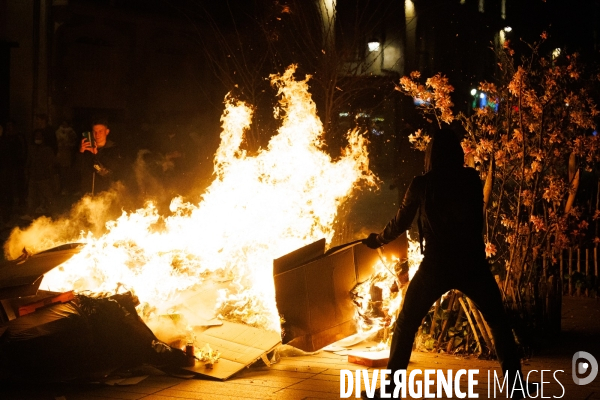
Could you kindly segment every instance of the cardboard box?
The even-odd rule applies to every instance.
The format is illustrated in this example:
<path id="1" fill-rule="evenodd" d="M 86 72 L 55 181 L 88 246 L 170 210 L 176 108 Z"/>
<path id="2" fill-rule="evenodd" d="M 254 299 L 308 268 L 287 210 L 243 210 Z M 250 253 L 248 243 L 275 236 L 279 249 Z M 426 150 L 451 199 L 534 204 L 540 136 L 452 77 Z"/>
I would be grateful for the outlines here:
<path id="1" fill-rule="evenodd" d="M 378 252 L 367 247 L 359 241 L 336 247 L 315 257 L 319 249 L 324 249 L 324 241 L 319 241 L 297 250 L 274 261 L 274 278 L 277 306 L 280 314 L 285 321 L 283 325 L 284 331 L 283 342 L 306 351 L 315 351 L 350 335 L 356 333 L 355 308 L 349 293 L 356 285 L 365 281 L 372 275 L 374 265 L 380 261 Z M 405 234 L 386 246 L 384 253 L 389 258 L 393 254 L 401 258 L 407 258 L 407 240 Z"/>

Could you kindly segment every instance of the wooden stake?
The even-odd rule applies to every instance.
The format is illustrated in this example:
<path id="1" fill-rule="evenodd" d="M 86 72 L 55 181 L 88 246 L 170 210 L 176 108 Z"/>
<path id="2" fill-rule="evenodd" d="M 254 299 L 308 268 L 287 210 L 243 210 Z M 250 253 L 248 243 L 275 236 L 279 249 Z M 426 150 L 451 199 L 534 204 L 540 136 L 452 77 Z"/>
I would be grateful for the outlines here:
<path id="1" fill-rule="evenodd" d="M 589 248 L 586 248 L 585 251 L 585 274 L 588 275 L 589 273 Z"/>
<path id="2" fill-rule="evenodd" d="M 547 258 L 546 256 L 542 256 L 542 262 L 543 272 L 543 276 L 546 277 L 547 275 Z"/>
<path id="3" fill-rule="evenodd" d="M 598 279 L 598 263 L 597 250 L 598 248 L 597 243 L 594 248 L 594 269 L 596 280 Z"/>
<path id="4" fill-rule="evenodd" d="M 452 311 L 454 303 L 456 296 L 456 294 L 453 290 L 449 295 L 450 297 L 448 302 L 447 313 L 448 318 L 444 321 L 440 335 L 438 338 L 436 346 L 436 351 L 438 351 L 442 340 L 443 340 L 445 335 L 448 328 L 448 324 L 450 312 Z"/>
<path id="5" fill-rule="evenodd" d="M 586 248 L 585 251 L 585 270 L 586 278 L 589 277 L 590 268 L 589 267 L 589 248 Z M 589 288 L 586 287 L 585 293 L 587 298 L 589 295 Z"/>
<path id="6" fill-rule="evenodd" d="M 467 300 L 469 307 L 470 307 L 476 322 L 478 326 L 482 336 L 490 352 L 495 352 L 494 346 L 489 336 L 484 324 L 483 319 L 477 308 L 467 296 Z"/>
<path id="7" fill-rule="evenodd" d="M 568 294 L 571 295 L 573 294 L 572 276 L 573 272 L 572 263 L 572 247 L 570 247 L 569 250 L 568 270 L 569 273 L 568 278 L 569 282 L 568 283 Z"/>
<path id="8" fill-rule="evenodd" d="M 479 310 L 476 311 L 479 313 L 484 324 L 484 326 L 487 332 L 493 347 L 495 352 L 495 341 L 493 335 L 489 326 L 487 322 Z"/>
<path id="9" fill-rule="evenodd" d="M 460 298 L 459 296 L 459 301 L 463 309 L 469 323 L 474 334 L 475 339 L 477 343 L 479 350 L 479 354 L 481 354 L 483 350 L 476 330 L 467 308 L 461 296 Z"/>
<path id="10" fill-rule="evenodd" d="M 560 276 L 560 281 L 562 284 L 562 282 L 564 275 L 564 265 L 563 254 L 563 250 L 559 250 L 560 254 L 559 255 Z"/>
<path id="11" fill-rule="evenodd" d="M 435 304 L 434 312 L 433 314 L 432 321 L 429 334 L 433 337 L 434 331 L 435 333 L 436 321 L 436 316 L 439 310 L 440 304 L 440 299 L 438 298 Z"/>
<path id="12" fill-rule="evenodd" d="M 455 330 L 455 332 L 458 330 L 461 325 L 461 320 L 463 313 L 463 308 L 459 307 L 457 316 L 456 321 L 454 326 Z M 454 337 L 453 339 L 448 341 L 448 344 L 446 350 L 447 353 L 451 353 L 454 347 Z M 462 296 L 461 294 L 457 292 L 457 299 L 459 295 Z"/>

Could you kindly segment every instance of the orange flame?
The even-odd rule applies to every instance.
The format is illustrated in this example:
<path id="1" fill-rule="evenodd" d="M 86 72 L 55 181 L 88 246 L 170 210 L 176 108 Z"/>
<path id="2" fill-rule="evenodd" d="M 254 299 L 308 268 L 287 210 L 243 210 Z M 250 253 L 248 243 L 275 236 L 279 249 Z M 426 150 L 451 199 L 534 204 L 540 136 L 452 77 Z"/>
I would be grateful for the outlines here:
<path id="1" fill-rule="evenodd" d="M 188 303 L 191 296 L 204 297 L 202 304 L 212 301 L 217 308 L 228 311 L 228 318 L 237 318 L 252 325 L 279 331 L 280 323 L 276 306 L 272 273 L 272 260 L 323 237 L 330 243 L 338 208 L 360 184 L 375 185 L 375 178 L 369 170 L 365 139 L 355 130 L 348 133 L 348 145 L 339 159 L 333 161 L 323 148 L 323 128 L 308 90 L 308 76 L 303 80 L 294 80 L 295 66 L 291 66 L 281 75 L 271 75 L 272 84 L 277 88 L 280 99 L 276 115 L 281 116 L 281 126 L 265 148 L 250 156 L 241 148 L 245 132 L 251 124 L 252 110 L 247 104 L 226 97 L 222 123 L 221 143 L 214 157 L 214 179 L 197 204 L 191 204 L 178 197 L 171 201 L 171 215 L 161 217 L 152 203 L 132 213 L 123 213 L 117 220 L 106 223 L 107 233 L 97 238 L 89 232 L 81 237 L 87 244 L 80 253 L 45 276 L 43 286 L 56 291 L 70 290 L 100 292 L 115 292 L 119 287 L 132 288 L 141 301 L 145 319 L 164 313 L 178 313 L 191 320 L 201 306 Z"/>

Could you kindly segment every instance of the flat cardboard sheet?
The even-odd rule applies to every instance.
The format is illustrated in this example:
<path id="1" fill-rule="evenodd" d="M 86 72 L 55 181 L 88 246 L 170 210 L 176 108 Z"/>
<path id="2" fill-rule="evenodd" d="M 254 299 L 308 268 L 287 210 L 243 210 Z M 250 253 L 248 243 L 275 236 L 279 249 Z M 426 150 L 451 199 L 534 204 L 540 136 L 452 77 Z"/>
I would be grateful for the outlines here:
<path id="1" fill-rule="evenodd" d="M 272 332 L 242 324 L 233 323 L 224 321 L 222 326 L 211 327 L 200 333 L 197 333 L 195 343 L 200 349 L 208 343 L 213 350 L 218 350 L 222 355 L 212 368 L 206 368 L 204 363 L 197 361 L 195 366 L 183 369 L 202 375 L 224 380 L 228 378 L 253 363 L 272 350 L 282 342 L 279 333 Z"/>
<path id="2" fill-rule="evenodd" d="M 48 272 L 69 259 L 80 251 L 83 245 L 80 243 L 69 243 L 33 255 L 25 259 L 19 259 L 0 263 L 0 298 L 5 299 L 31 295 L 35 295 L 40 285 L 42 276 Z"/>

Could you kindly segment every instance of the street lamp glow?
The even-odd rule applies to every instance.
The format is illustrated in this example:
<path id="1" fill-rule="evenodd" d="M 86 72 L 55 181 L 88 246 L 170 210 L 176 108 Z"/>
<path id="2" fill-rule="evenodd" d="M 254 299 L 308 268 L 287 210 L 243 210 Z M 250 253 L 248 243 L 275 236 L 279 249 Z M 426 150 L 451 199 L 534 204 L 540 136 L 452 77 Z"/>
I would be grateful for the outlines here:
<path id="1" fill-rule="evenodd" d="M 380 44 L 378 41 L 372 41 L 368 42 L 368 48 L 370 52 L 376 51 L 379 50 Z"/>
<path id="2" fill-rule="evenodd" d="M 512 27 L 510 26 L 506 26 L 504 29 L 505 32 L 510 32 L 512 31 Z"/>
<path id="3" fill-rule="evenodd" d="M 555 59 L 559 57 L 561 53 L 561 49 L 559 48 L 557 48 L 552 51 L 552 58 Z"/>
<path id="4" fill-rule="evenodd" d="M 475 96 L 477 92 L 477 91 L 474 87 L 472 90 L 471 88 L 470 94 L 473 96 Z"/>

